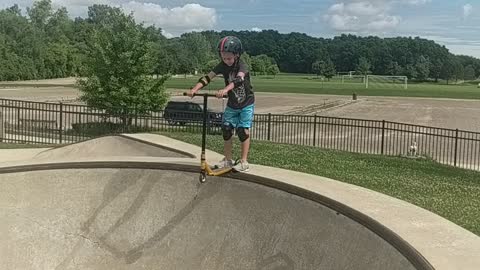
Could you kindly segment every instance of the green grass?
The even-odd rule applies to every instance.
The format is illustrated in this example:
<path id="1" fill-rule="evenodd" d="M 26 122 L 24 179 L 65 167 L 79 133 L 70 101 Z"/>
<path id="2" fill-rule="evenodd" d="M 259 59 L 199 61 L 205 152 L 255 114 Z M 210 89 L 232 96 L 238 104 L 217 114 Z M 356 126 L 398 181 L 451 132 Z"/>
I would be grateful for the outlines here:
<path id="1" fill-rule="evenodd" d="M 47 144 L 49 145 L 41 144 L 25 144 L 7 143 L 0 143 L 0 149 L 16 149 L 35 148 L 50 148 L 54 146 L 55 145 Z"/>
<path id="2" fill-rule="evenodd" d="M 388 87 L 376 85 L 371 85 L 370 89 L 365 89 L 364 84 L 358 83 L 346 83 L 342 84 L 339 80 L 323 81 L 311 75 L 301 75 L 281 74 L 273 78 L 273 76 L 254 76 L 251 81 L 255 91 L 260 92 L 294 93 L 315 94 L 350 95 L 354 92 L 360 96 L 388 96 L 411 97 L 453 98 L 464 99 L 480 99 L 480 90 L 476 85 L 467 83 L 459 85 L 439 83 L 408 83 L 408 89 L 404 89 L 399 85 L 392 87 Z M 198 76 L 183 78 L 171 78 L 166 83 L 166 88 L 184 89 L 188 89 L 196 84 Z M 223 87 L 223 78 L 216 78 L 207 88 L 213 90 L 219 89 Z"/>
<path id="3" fill-rule="evenodd" d="M 253 141 L 248 161 L 252 163 L 298 171 L 326 177 L 348 183 L 360 186 L 404 200 L 433 212 L 451 221 L 480 236 L 480 172 L 465 170 L 439 164 L 429 160 L 415 160 L 396 157 L 350 153 L 305 146 L 278 144 L 261 141 Z M 160 133 L 192 144 L 201 145 L 201 138 L 200 134 L 178 133 L 169 133 L 164 132 Z M 223 153 L 223 139 L 219 136 L 207 136 L 207 148 L 219 153 Z M 235 139 L 234 156 L 239 158 L 239 142 Z"/>

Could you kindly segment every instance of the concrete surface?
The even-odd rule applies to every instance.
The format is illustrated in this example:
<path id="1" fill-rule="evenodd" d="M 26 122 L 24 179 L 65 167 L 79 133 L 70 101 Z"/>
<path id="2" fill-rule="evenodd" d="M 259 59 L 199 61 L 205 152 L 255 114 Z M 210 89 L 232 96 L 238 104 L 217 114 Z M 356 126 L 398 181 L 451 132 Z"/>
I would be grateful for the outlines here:
<path id="1" fill-rule="evenodd" d="M 106 155 L 78 158 L 72 155 L 0 163 L 0 269 L 277 269 L 432 269 L 445 270 L 458 269 L 475 270 L 480 264 L 480 237 L 430 212 L 400 200 L 366 189 L 322 177 L 252 164 L 251 172 L 231 174 L 220 177 L 209 177 L 205 184 L 198 183 L 198 154 L 201 148 L 157 135 L 147 134 L 135 134 L 122 137 L 173 148 L 178 148 L 196 158 Z M 221 155 L 211 152 L 207 158 L 216 160 Z"/>
<path id="2" fill-rule="evenodd" d="M 75 169 L 14 173 L 1 175 L 0 203 L 5 210 L 0 213 L 0 247 L 1 253 L 0 268 L 7 269 L 260 269 L 415 269 L 408 260 L 387 242 L 360 224 L 322 205 L 289 193 L 264 186 L 228 178 L 212 178 L 204 185 L 197 183 L 198 174 L 168 170 L 128 169 Z"/>
<path id="3" fill-rule="evenodd" d="M 51 149 L 46 150 L 38 154 L 33 158 L 38 159 L 62 159 L 60 158 L 72 159 L 105 156 L 141 156 L 164 157 L 194 157 L 194 156 L 179 150 L 166 146 L 168 145 L 161 146 L 157 144 L 152 144 L 145 141 L 138 141 L 133 138 L 118 136 L 107 136 L 98 138 Z"/>
<path id="4" fill-rule="evenodd" d="M 182 141 L 176 140 L 166 136 L 156 134 L 142 133 L 135 134 L 122 134 L 121 136 L 126 138 L 130 138 L 136 140 L 146 142 L 157 145 L 161 147 L 165 147 L 176 149 L 180 149 L 185 153 L 198 160 L 200 160 L 201 151 L 201 147 L 191 144 L 186 143 Z M 216 162 L 220 161 L 223 157 L 223 155 L 213 151 L 206 149 L 206 156 L 208 161 L 212 162 Z"/>
<path id="5" fill-rule="evenodd" d="M 51 148 L 25 148 L 23 149 L 0 149 L 0 162 L 6 162 L 30 159 L 42 152 L 47 150 Z"/>

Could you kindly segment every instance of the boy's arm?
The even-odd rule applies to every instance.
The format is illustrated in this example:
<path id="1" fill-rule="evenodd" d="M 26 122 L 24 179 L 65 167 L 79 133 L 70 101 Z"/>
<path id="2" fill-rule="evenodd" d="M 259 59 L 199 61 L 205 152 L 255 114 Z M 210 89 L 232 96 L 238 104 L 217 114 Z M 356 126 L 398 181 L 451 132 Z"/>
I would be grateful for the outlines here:
<path id="1" fill-rule="evenodd" d="M 192 96 L 202 88 L 209 84 L 211 80 L 215 77 L 216 77 L 216 74 L 213 70 L 206 75 L 202 77 L 199 79 L 197 84 L 193 87 L 189 93 L 189 96 L 194 97 Z"/>
<path id="2" fill-rule="evenodd" d="M 248 73 L 248 69 L 246 65 L 243 61 L 240 60 L 239 67 L 236 77 L 232 80 L 230 82 L 227 86 L 218 92 L 217 96 L 225 95 L 234 88 L 242 86 L 244 83 L 244 79 L 247 73 Z"/>
<path id="3" fill-rule="evenodd" d="M 245 73 L 241 71 L 240 70 L 237 74 L 237 77 L 230 82 L 226 87 L 222 89 L 224 95 L 225 95 L 230 91 L 236 87 L 244 83 Z"/>

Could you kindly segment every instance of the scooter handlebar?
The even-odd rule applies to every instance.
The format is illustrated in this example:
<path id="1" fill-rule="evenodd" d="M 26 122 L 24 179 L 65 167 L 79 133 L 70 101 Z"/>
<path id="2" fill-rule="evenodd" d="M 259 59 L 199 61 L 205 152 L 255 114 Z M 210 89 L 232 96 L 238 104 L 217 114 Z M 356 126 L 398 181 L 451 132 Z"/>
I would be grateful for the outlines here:
<path id="1" fill-rule="evenodd" d="M 194 96 L 202 96 L 213 97 L 217 97 L 216 94 L 201 93 L 199 94 L 200 93 L 196 93 L 192 96 L 196 97 Z M 188 96 L 188 92 L 184 92 L 183 94 L 184 96 Z M 225 95 L 224 94 L 223 98 L 227 98 L 229 96 Z"/>

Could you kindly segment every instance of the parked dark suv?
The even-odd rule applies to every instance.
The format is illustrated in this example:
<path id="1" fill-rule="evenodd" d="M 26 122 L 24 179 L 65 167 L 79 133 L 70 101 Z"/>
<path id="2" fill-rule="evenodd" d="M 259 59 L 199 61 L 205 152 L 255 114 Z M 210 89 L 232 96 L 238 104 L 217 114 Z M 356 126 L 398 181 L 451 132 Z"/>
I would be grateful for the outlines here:
<path id="1" fill-rule="evenodd" d="M 192 102 L 170 101 L 167 105 L 164 110 L 164 117 L 170 125 L 184 125 L 188 123 L 197 123 L 201 124 L 203 121 L 203 105 L 196 103 Z M 223 114 L 216 112 L 207 109 L 207 126 L 221 126 L 222 122 L 222 118 Z"/>

